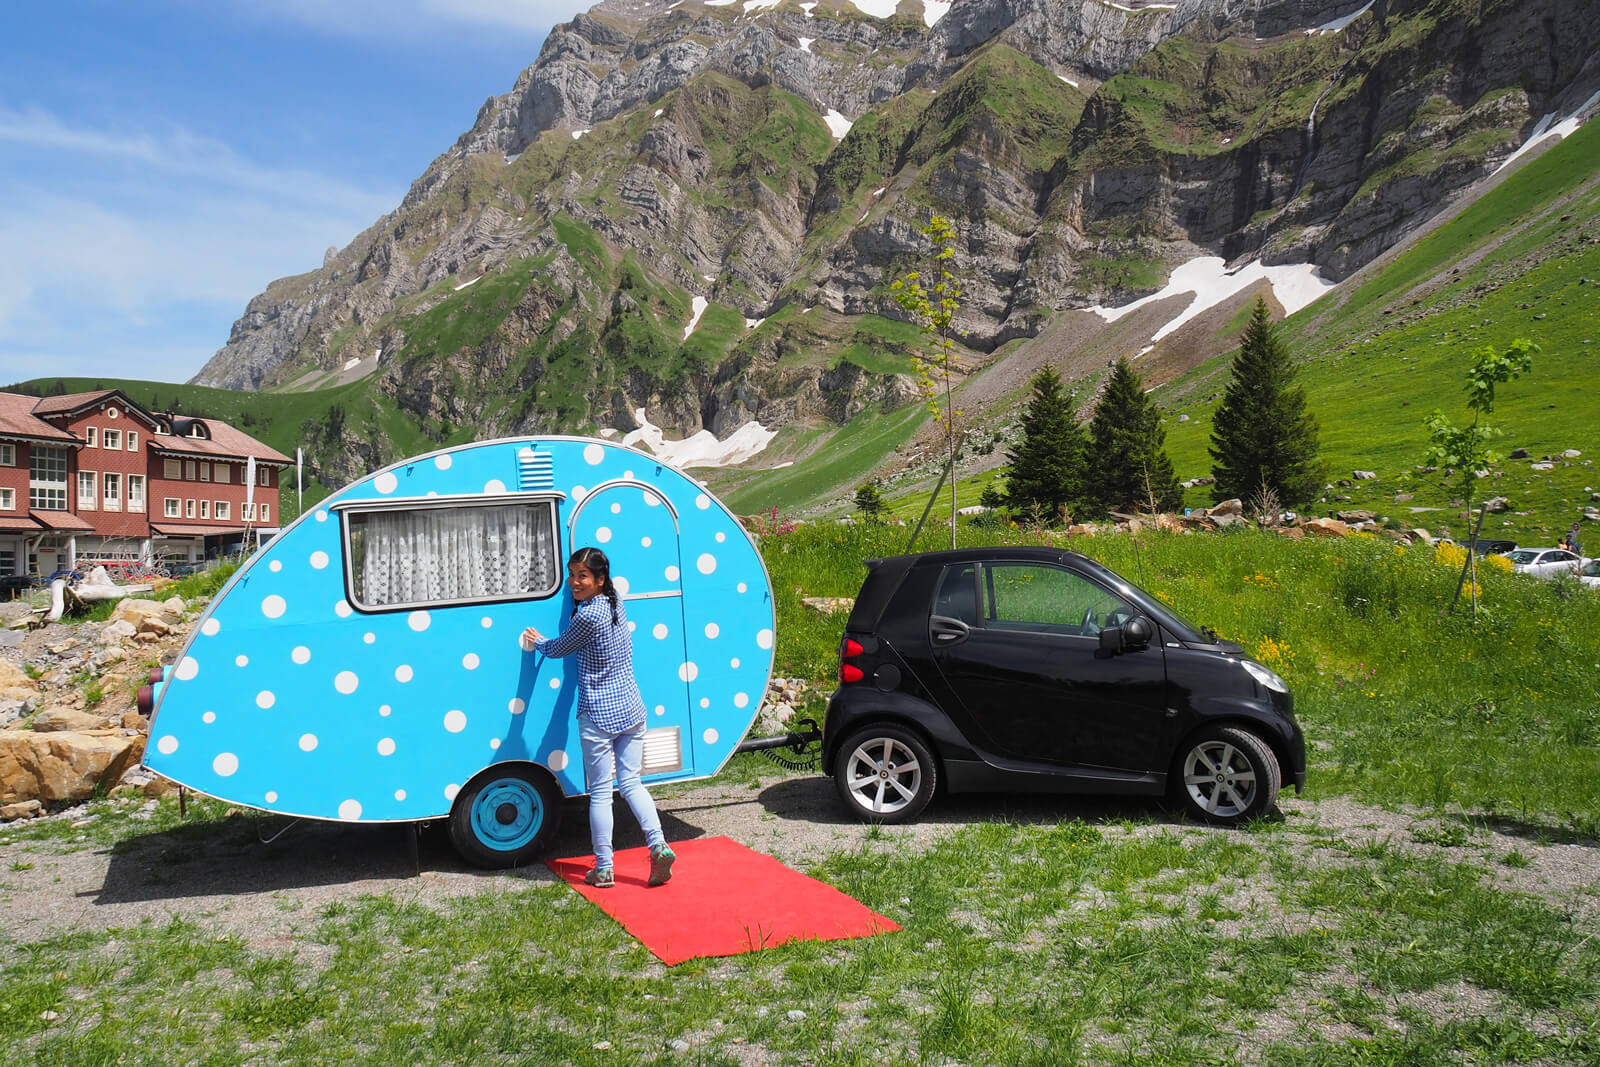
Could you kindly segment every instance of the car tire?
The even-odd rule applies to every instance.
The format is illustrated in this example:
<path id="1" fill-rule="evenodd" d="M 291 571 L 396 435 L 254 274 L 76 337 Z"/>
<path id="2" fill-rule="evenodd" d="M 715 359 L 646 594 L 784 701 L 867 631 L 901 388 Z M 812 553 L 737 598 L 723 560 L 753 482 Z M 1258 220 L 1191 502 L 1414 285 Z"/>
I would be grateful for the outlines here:
<path id="1" fill-rule="evenodd" d="M 1257 735 L 1236 727 L 1212 727 L 1198 733 L 1185 743 L 1172 772 L 1172 792 L 1185 809 L 1198 819 L 1221 825 L 1236 825 L 1271 812 L 1276 805 L 1282 779 L 1280 765 L 1271 747 Z"/>
<path id="2" fill-rule="evenodd" d="M 834 759 L 833 776 L 837 790 L 848 808 L 864 821 L 890 824 L 911 821 L 924 810 L 934 794 L 938 779 L 938 769 L 931 751 L 919 735 L 903 727 L 885 724 L 861 729 L 851 734 L 840 747 Z"/>
<path id="3" fill-rule="evenodd" d="M 448 822 L 451 842 L 464 859 L 479 868 L 504 869 L 526 865 L 538 855 L 553 836 L 560 821 L 562 795 L 548 776 L 525 766 L 494 767 L 482 773 L 456 796 Z"/>

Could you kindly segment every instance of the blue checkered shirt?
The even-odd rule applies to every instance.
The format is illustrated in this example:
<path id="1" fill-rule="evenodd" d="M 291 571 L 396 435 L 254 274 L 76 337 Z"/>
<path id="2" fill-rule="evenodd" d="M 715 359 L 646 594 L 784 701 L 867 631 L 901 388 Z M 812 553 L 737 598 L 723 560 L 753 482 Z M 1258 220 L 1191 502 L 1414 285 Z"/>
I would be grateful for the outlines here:
<path id="1" fill-rule="evenodd" d="M 535 649 L 548 657 L 561 658 L 577 652 L 579 667 L 579 689 L 578 712 L 604 731 L 619 733 L 636 727 L 646 717 L 646 709 L 633 670 L 633 646 L 624 608 L 619 597 L 617 605 L 617 622 L 613 624 L 610 598 L 600 593 L 577 609 L 565 630 L 556 639 L 542 638 L 535 643 Z"/>

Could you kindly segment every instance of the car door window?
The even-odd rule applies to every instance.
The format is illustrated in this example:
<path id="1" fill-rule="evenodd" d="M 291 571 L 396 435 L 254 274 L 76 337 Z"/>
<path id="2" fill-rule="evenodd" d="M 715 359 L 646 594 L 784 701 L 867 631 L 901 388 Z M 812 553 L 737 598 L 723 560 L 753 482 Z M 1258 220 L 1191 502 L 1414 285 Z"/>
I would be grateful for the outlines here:
<path id="1" fill-rule="evenodd" d="M 947 567 L 941 578 L 935 594 L 934 615 L 958 620 L 970 626 L 979 625 L 976 567 L 972 564 Z"/>
<path id="2" fill-rule="evenodd" d="M 1058 567 L 1020 563 L 995 563 L 984 566 L 985 625 L 997 629 L 1061 634 L 1071 636 L 1093 636 L 1106 626 L 1120 623 L 1134 613 L 1129 605 L 1119 597 L 1081 575 Z"/>

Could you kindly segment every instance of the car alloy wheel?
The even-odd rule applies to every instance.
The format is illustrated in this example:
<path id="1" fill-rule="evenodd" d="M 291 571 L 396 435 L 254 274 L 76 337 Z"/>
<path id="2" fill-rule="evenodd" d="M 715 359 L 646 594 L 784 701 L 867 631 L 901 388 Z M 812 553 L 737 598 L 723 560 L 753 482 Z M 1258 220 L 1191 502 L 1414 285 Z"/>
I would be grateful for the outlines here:
<path id="1" fill-rule="evenodd" d="M 1181 757 L 1176 770 L 1175 792 L 1191 813 L 1204 820 L 1231 826 L 1274 809 L 1281 784 L 1281 770 L 1273 751 L 1261 738 L 1243 729 L 1224 727 L 1207 729 L 1191 741 Z"/>
<path id="2" fill-rule="evenodd" d="M 860 817 L 874 822 L 889 823 L 908 821 L 919 814 L 931 800 L 937 780 L 937 768 L 931 753 L 921 739 L 907 729 L 888 725 L 861 730 L 850 736 L 841 747 L 835 760 L 834 779 L 841 796 Z"/>

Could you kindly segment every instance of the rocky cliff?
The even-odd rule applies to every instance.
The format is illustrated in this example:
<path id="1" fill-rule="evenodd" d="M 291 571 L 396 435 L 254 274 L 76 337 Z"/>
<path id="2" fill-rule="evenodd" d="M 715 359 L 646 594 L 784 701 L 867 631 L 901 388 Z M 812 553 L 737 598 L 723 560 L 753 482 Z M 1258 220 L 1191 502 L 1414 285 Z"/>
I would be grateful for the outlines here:
<path id="1" fill-rule="evenodd" d="M 553 31 L 510 92 L 486 101 L 471 128 L 415 181 L 402 203 L 312 273 L 271 283 L 195 382 L 241 389 L 307 387 L 361 372 L 432 435 L 634 428 L 638 408 L 659 427 L 726 434 L 746 421 L 837 420 L 909 400 L 908 337 L 882 285 L 927 254 L 919 229 L 932 212 L 953 218 L 965 294 L 956 326 L 976 363 L 1012 339 L 1037 337 L 1063 309 L 1122 304 L 1160 288 L 1173 265 L 1207 253 L 1235 263 L 1311 263 L 1336 280 L 1371 260 L 1514 151 L 1542 116 L 1573 114 L 1600 88 L 1600 6 L 1586 0 L 980 0 L 870 12 L 847 3 L 606 2 Z M 344 472 L 333 448 L 322 461 L 330 476 L 353 475 L 371 456 Z"/>

